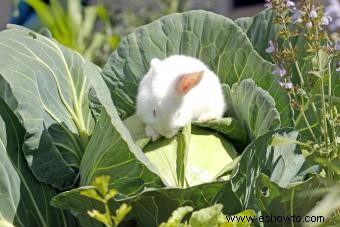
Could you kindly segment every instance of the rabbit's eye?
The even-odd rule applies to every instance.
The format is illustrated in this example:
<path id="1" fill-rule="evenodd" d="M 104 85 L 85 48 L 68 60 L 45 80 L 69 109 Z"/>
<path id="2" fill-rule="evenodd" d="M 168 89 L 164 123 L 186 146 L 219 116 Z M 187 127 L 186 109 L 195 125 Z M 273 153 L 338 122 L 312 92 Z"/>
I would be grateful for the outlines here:
<path id="1" fill-rule="evenodd" d="M 177 117 L 178 119 L 180 116 L 180 112 L 178 112 Z"/>
<path id="2" fill-rule="evenodd" d="M 156 117 L 156 112 L 157 111 L 153 110 L 153 116 Z"/>

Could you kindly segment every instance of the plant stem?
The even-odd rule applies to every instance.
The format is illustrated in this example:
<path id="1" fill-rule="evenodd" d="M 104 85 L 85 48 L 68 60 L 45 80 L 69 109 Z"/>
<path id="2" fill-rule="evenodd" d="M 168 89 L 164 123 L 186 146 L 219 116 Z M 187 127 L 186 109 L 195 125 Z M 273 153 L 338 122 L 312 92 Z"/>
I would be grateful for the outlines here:
<path id="1" fill-rule="evenodd" d="M 110 210 L 108 203 L 108 202 L 106 199 L 104 206 L 105 204 L 105 215 L 109 225 L 106 227 L 112 227 L 116 225 L 113 225 L 111 217 Z"/>
<path id="2" fill-rule="evenodd" d="M 331 154 L 329 153 L 328 134 L 327 117 L 326 106 L 325 93 L 324 86 L 323 77 L 321 78 L 320 89 L 321 97 L 322 113 L 321 118 L 322 116 L 322 124 L 323 134 L 325 146 L 326 151 L 325 152 L 327 156 L 328 161 L 330 162 L 331 160 Z M 333 181 L 333 177 L 332 172 L 330 165 L 327 165 L 327 175 L 330 183 L 334 182 Z M 322 70 L 320 62 L 320 57 L 318 52 L 316 56 L 317 58 L 319 69 L 319 71 L 322 72 Z M 331 80 L 331 78 L 328 79 Z M 328 98 L 331 99 L 331 97 Z"/>
<path id="3" fill-rule="evenodd" d="M 336 131 L 334 123 L 336 120 L 336 116 L 333 115 L 333 111 L 332 92 L 332 80 L 331 65 L 331 61 L 329 61 L 328 64 L 329 83 L 328 84 L 328 103 L 330 111 L 330 118 L 332 121 L 333 127 L 331 127 L 332 132 L 333 136 L 332 140 L 333 146 L 333 147 L 331 150 L 328 159 L 330 163 L 335 153 L 335 155 L 334 157 L 336 157 L 337 149 L 337 144 Z M 333 183 L 333 172 L 329 166 L 328 167 L 328 176 L 331 183 Z M 332 153 L 334 152 L 334 154 Z"/>
<path id="4" fill-rule="evenodd" d="M 293 186 L 292 191 L 290 203 L 290 209 L 291 217 L 294 216 L 294 199 L 295 189 Z M 291 226 L 294 227 L 294 220 L 291 220 Z"/>
<path id="5" fill-rule="evenodd" d="M 337 153 L 336 148 L 337 148 L 337 144 L 336 131 L 334 123 L 336 121 L 336 117 L 338 116 L 334 116 L 333 111 L 332 91 L 332 80 L 331 65 L 331 61 L 329 61 L 328 64 L 329 84 L 328 82 L 328 103 L 330 111 L 330 118 L 331 118 L 333 122 L 332 124 L 333 124 L 331 130 L 332 128 L 333 140 L 334 152 Z"/>
<path id="6" fill-rule="evenodd" d="M 322 79 L 321 78 L 320 88 L 321 94 L 322 112 L 322 121 L 323 133 L 325 145 L 327 155 L 328 153 L 328 129 L 327 125 L 326 108 L 325 101 L 324 88 L 324 84 Z"/>
<path id="7" fill-rule="evenodd" d="M 299 66 L 297 60 L 297 55 L 296 57 L 295 52 L 293 52 L 294 54 L 294 64 L 298 73 L 300 81 L 300 86 L 303 90 L 304 84 L 304 80 Z M 290 36 L 289 38 L 288 36 L 287 41 L 290 49 L 293 50 L 293 48 L 292 44 L 290 40 Z M 286 25 L 285 21 L 282 15 L 281 16 L 282 21 L 284 21 L 283 25 L 285 30 L 288 31 L 288 29 Z"/>
<path id="8" fill-rule="evenodd" d="M 295 57 L 294 63 L 296 70 L 297 70 L 300 81 L 300 86 L 302 90 L 304 86 L 304 80 L 299 66 L 297 60 L 298 60 L 294 52 L 294 59 Z M 293 48 L 291 43 L 288 39 L 289 46 L 293 51 Z"/>
<path id="9" fill-rule="evenodd" d="M 301 114 L 303 118 L 314 140 L 315 139 L 316 141 L 316 137 L 305 114 L 304 112 L 306 108 L 305 109 L 304 99 L 305 98 L 301 97 L 301 109 L 299 115 L 300 116 Z M 298 74 L 300 81 L 300 86 L 303 91 L 304 85 L 304 81 L 302 73 L 300 67 L 298 63 L 298 60 L 296 55 L 294 51 L 294 64 Z M 290 36 L 289 38 L 288 36 L 287 41 L 290 49 L 293 50 L 293 46 L 290 40 Z M 282 21 L 284 21 L 283 26 L 286 31 L 288 31 L 285 21 L 282 15 L 281 16 Z M 294 94 L 295 96 L 295 93 Z"/>
<path id="10" fill-rule="evenodd" d="M 328 132 L 326 110 L 326 104 L 325 95 L 324 86 L 323 77 L 321 78 L 320 87 L 321 98 L 322 110 L 322 124 L 324 140 L 325 144 L 326 152 L 328 155 Z M 320 63 L 320 60 L 319 53 L 316 54 L 319 67 L 319 71 L 321 72 L 322 71 Z"/>
<path id="11" fill-rule="evenodd" d="M 299 107 L 301 108 L 299 114 L 295 123 L 295 127 L 299 122 L 301 117 L 301 115 L 304 120 L 306 124 L 308 129 L 312 136 L 315 141 L 317 140 L 315 135 L 305 114 L 304 104 Z M 294 91 L 293 90 L 293 95 L 296 100 L 296 95 Z M 302 98 L 303 100 L 303 97 Z"/>

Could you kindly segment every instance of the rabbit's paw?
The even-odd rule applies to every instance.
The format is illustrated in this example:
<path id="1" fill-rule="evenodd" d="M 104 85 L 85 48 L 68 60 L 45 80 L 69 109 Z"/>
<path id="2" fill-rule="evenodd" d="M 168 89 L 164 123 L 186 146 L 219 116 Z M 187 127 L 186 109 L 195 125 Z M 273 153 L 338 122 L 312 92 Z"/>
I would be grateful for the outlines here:
<path id="1" fill-rule="evenodd" d="M 160 134 L 151 127 L 150 126 L 146 126 L 145 129 L 145 134 L 149 137 L 150 137 L 152 141 L 156 141 L 159 137 L 160 139 Z"/>
<path id="2" fill-rule="evenodd" d="M 198 121 L 203 122 L 213 120 L 219 119 L 221 118 L 221 114 L 220 113 L 212 112 L 208 112 L 203 114 L 198 118 Z"/>

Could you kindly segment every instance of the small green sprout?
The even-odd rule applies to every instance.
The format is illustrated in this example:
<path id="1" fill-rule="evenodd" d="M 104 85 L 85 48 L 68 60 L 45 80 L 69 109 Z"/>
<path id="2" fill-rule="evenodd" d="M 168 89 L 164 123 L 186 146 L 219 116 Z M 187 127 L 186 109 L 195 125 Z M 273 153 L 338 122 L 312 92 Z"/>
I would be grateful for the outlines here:
<path id="1" fill-rule="evenodd" d="M 80 192 L 80 194 L 103 203 L 105 209 L 105 213 L 101 213 L 100 211 L 96 210 L 88 211 L 88 215 L 94 219 L 102 223 L 107 227 L 115 227 L 119 225 L 123 220 L 127 214 L 131 211 L 132 207 L 124 203 L 116 210 L 116 214 L 112 216 L 109 206 L 109 201 L 116 196 L 118 192 L 114 189 L 109 189 L 110 176 L 102 176 L 96 177 L 92 184 L 93 188 L 86 189 Z"/>
<path id="2" fill-rule="evenodd" d="M 238 227 L 236 226 L 248 227 L 253 226 L 251 221 L 255 220 L 255 212 L 252 210 L 245 210 L 240 213 L 236 214 L 232 216 L 227 216 L 222 213 L 223 205 L 221 204 L 215 204 L 215 205 L 205 208 L 193 212 L 193 208 L 189 206 L 180 207 L 173 211 L 172 215 L 167 222 L 161 223 L 159 227 L 220 227 Z M 191 213 L 189 220 L 183 220 L 185 216 L 189 216 Z"/>

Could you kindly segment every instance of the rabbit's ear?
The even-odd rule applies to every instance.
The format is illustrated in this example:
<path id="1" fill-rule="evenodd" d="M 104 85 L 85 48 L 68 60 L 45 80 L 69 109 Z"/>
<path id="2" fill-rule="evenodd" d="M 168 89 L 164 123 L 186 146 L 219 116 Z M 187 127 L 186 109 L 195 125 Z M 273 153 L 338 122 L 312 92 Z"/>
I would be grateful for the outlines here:
<path id="1" fill-rule="evenodd" d="M 203 75 L 204 75 L 204 71 L 199 71 L 201 72 L 197 72 L 191 73 L 183 74 L 180 78 L 177 84 L 176 89 L 178 93 L 183 95 L 187 94 L 190 90 L 199 84 L 202 79 Z"/>

